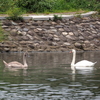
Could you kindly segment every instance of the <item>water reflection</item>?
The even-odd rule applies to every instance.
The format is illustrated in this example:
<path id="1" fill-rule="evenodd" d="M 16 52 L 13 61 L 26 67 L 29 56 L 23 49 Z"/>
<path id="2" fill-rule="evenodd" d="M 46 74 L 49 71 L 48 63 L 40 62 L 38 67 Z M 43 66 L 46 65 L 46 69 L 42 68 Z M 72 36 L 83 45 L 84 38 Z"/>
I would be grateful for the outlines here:
<path id="1" fill-rule="evenodd" d="M 26 76 L 27 76 L 27 69 L 29 68 L 18 69 L 20 68 L 10 68 L 12 67 L 9 68 L 5 67 L 3 71 L 4 72 L 10 72 L 8 73 L 15 76 L 19 76 L 21 72 L 22 74 L 20 75 Z"/>
<path id="2" fill-rule="evenodd" d="M 26 69 L 13 69 L 5 68 L 5 67 L 2 61 L 3 59 L 7 61 L 8 62 L 16 60 L 22 63 L 22 57 L 23 53 L 6 53 L 0 54 L 0 99 L 3 100 L 49 100 L 99 100 L 100 98 L 100 64 L 99 60 L 100 56 L 100 52 L 98 51 L 94 51 L 96 52 L 78 52 L 76 62 L 81 60 L 86 59 L 90 61 L 95 61 L 99 62 L 94 66 L 96 68 L 93 70 L 77 70 L 74 72 L 71 70 L 70 65 L 72 58 L 72 54 L 67 53 L 69 52 L 57 53 L 31 53 L 30 51 L 29 55 L 30 55 L 27 60 L 29 67 Z"/>

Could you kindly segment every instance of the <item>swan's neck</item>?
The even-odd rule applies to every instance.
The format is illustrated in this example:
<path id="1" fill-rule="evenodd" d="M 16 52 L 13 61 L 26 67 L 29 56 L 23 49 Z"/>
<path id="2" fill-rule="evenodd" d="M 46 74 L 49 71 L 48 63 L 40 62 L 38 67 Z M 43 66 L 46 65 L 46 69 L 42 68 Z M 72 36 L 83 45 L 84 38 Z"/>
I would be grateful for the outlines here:
<path id="1" fill-rule="evenodd" d="M 71 64 L 71 69 L 74 70 L 75 68 L 74 64 L 75 66 L 75 64 L 76 52 L 73 52 L 73 56 Z"/>
<path id="2" fill-rule="evenodd" d="M 23 55 L 23 59 L 24 67 L 27 67 L 28 66 L 26 61 L 26 57 L 27 56 Z"/>

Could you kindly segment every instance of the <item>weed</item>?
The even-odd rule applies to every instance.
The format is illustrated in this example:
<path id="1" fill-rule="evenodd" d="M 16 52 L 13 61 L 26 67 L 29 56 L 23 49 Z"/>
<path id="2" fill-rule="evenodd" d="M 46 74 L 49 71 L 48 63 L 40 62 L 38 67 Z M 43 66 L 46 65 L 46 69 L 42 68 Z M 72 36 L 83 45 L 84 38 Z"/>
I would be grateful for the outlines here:
<path id="1" fill-rule="evenodd" d="M 19 21 L 17 20 L 23 21 L 23 18 L 20 16 L 24 13 L 23 12 L 20 8 L 14 7 L 13 9 L 9 9 L 7 12 L 7 14 L 10 16 L 6 18 L 11 20 L 15 21 Z"/>
<path id="2" fill-rule="evenodd" d="M 81 18 L 82 18 L 81 14 L 78 14 L 74 17 Z"/>
<path id="3" fill-rule="evenodd" d="M 18 8 L 21 8 L 19 14 L 22 10 L 23 13 L 22 9 L 23 9 L 28 12 L 35 13 L 44 13 L 48 14 L 52 12 L 60 12 L 60 13 L 64 11 L 76 12 L 80 10 L 80 9 L 86 11 L 98 11 L 100 15 L 100 0 L 27 0 L 27 3 L 26 0 L 0 0 L 0 13 L 4 13 L 9 9 L 11 13 L 13 9 L 15 12 L 18 12 L 16 11 L 15 11 L 17 7 Z M 17 16 L 9 16 L 15 20 L 15 19 L 19 19 L 21 18 L 16 18 L 20 16 L 15 17 Z M 12 13 L 16 14 L 14 12 Z"/>
<path id="4" fill-rule="evenodd" d="M 4 31 L 0 25 L 0 42 L 5 40 L 7 38 L 4 34 Z"/>
<path id="5" fill-rule="evenodd" d="M 100 14 L 100 9 L 97 10 L 98 14 L 99 16 Z"/>
<path id="6" fill-rule="evenodd" d="M 53 19 L 54 21 L 61 20 L 62 20 L 62 17 L 57 15 L 54 15 Z"/>

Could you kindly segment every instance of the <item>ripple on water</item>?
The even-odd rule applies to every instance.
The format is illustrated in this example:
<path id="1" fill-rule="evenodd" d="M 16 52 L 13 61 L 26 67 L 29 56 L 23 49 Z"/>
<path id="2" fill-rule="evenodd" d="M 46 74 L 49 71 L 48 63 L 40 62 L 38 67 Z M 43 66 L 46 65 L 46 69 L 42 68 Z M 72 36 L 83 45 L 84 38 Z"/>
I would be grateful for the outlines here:
<path id="1" fill-rule="evenodd" d="M 52 78 L 48 78 L 45 80 L 53 81 L 57 81 L 59 79 Z"/>
<path id="2" fill-rule="evenodd" d="M 70 66 L 71 57 L 66 53 L 67 54 L 64 53 L 59 55 L 59 53 L 55 54 L 56 53 L 51 54 L 47 53 L 47 54 L 40 53 L 38 54 L 34 53 L 34 55 L 27 59 L 30 65 L 28 70 L 27 70 L 25 75 L 24 76 L 21 72 L 23 71 L 17 71 L 12 73 L 9 71 L 10 72 L 5 72 L 1 69 L 0 71 L 2 76 L 0 80 L 0 100 L 100 100 L 100 76 L 100 70 L 99 66 L 100 64 L 99 60 L 100 56 L 99 55 L 100 53 L 97 53 L 96 56 L 91 53 L 87 53 L 85 56 L 84 53 L 80 54 L 80 52 L 77 56 L 78 59 L 76 59 L 77 61 L 81 59 L 81 58 L 85 58 L 91 61 L 96 61 L 98 62 L 96 68 L 98 68 L 97 70 L 78 70 L 74 73 L 71 71 Z M 5 55 L 5 59 L 13 60 L 14 59 L 9 59 L 10 56 Z M 16 55 L 15 58 L 18 57 L 18 59 L 21 59 L 21 57 Z M 4 57 L 3 55 L 1 58 Z M 98 55 L 98 59 L 97 57 Z M 34 59 L 34 63 L 33 61 Z"/>

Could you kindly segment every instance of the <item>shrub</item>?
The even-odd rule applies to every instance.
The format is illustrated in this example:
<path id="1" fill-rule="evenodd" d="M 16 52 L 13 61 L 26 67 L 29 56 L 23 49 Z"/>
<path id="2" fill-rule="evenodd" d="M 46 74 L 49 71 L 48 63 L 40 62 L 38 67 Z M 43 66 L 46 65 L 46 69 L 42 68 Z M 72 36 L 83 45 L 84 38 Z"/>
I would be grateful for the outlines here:
<path id="1" fill-rule="evenodd" d="M 13 3 L 14 4 L 13 0 L 0 0 L 0 12 L 6 12 L 11 6 L 12 8 Z"/>
<path id="2" fill-rule="evenodd" d="M 54 8 L 52 8 L 54 12 L 54 10 L 55 10 L 59 11 L 57 10 L 69 10 L 70 7 L 69 4 L 67 4 L 66 0 L 60 0 L 56 1 L 56 2 L 54 6 Z"/>
<path id="3" fill-rule="evenodd" d="M 4 31 L 1 26 L 0 24 L 0 41 L 4 41 L 6 38 L 5 34 L 4 36 Z"/>
<path id="4" fill-rule="evenodd" d="M 70 11 L 85 10 L 99 10 L 100 8 L 100 0 L 0 0 L 0 12 L 4 12 L 8 10 L 10 7 L 11 9 L 16 5 L 17 8 L 20 8 L 26 10 L 28 12 L 36 12 L 34 13 L 39 12 L 37 13 L 42 12 L 57 12 L 66 11 Z"/>
<path id="5" fill-rule="evenodd" d="M 27 11 L 38 12 L 51 11 L 53 7 L 57 1 L 58 0 L 26 0 L 28 1 L 24 0 L 16 0 L 16 2 L 17 6 L 18 6 L 27 10 Z"/>
<path id="6" fill-rule="evenodd" d="M 98 0 L 66 0 L 66 1 L 70 6 L 71 7 L 75 9 L 79 9 L 90 10 L 95 10 L 100 9 L 100 1 Z"/>
<path id="7" fill-rule="evenodd" d="M 19 8 L 15 7 L 14 6 L 12 10 L 12 8 L 7 11 L 8 16 L 9 15 L 8 19 L 10 19 L 16 21 L 18 20 L 23 21 L 23 18 L 21 16 L 24 12 Z"/>
<path id="8" fill-rule="evenodd" d="M 100 9 L 98 11 L 97 9 L 99 16 L 100 14 Z"/>
<path id="9" fill-rule="evenodd" d="M 56 21 L 58 20 L 62 20 L 62 17 L 57 15 L 54 15 L 54 16 L 53 20 Z"/>

